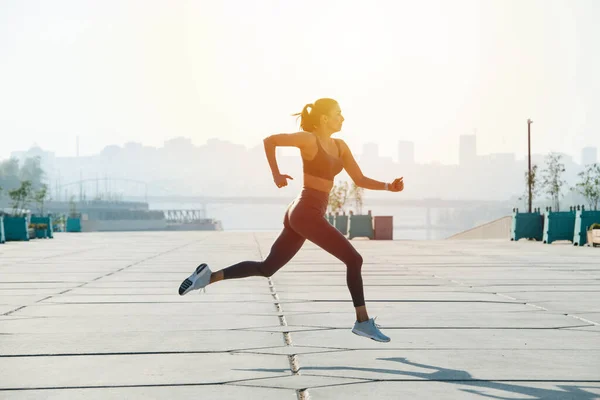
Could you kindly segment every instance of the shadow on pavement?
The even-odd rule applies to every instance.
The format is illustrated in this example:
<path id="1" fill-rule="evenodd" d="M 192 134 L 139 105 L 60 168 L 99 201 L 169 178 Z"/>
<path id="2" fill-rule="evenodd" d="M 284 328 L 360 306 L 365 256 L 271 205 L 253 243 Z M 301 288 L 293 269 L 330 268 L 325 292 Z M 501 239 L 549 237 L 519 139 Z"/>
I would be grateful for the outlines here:
<path id="1" fill-rule="evenodd" d="M 512 383 L 476 380 L 471 374 L 466 371 L 439 367 L 413 362 L 401 357 L 377 358 L 377 360 L 388 361 L 425 369 L 434 370 L 430 372 L 424 372 L 406 371 L 399 369 L 375 368 L 368 368 L 348 366 L 308 367 L 301 367 L 299 372 L 320 371 L 356 371 L 407 376 L 430 381 L 436 381 L 464 386 L 472 386 L 474 389 L 460 389 L 466 392 L 479 395 L 487 398 L 513 400 L 515 399 L 514 394 L 521 394 L 532 400 L 588 400 L 599 399 L 600 395 L 586 391 L 586 386 L 576 385 L 557 385 L 557 389 L 536 388 Z M 479 389 L 492 389 L 502 392 L 511 392 L 510 397 L 485 393 Z M 276 372 L 285 372 L 290 370 L 284 369 L 241 369 L 245 371 Z M 600 386 L 588 386 L 590 388 L 600 389 Z M 368 379 L 354 376 L 350 378 Z"/>

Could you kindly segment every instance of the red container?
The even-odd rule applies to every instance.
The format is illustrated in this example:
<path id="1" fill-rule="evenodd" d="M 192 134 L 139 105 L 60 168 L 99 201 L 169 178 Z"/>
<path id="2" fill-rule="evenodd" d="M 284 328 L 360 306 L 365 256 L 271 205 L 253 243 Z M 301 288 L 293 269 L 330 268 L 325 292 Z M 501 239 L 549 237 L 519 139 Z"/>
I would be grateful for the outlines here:
<path id="1" fill-rule="evenodd" d="M 373 216 L 374 234 L 374 240 L 393 240 L 393 216 Z"/>

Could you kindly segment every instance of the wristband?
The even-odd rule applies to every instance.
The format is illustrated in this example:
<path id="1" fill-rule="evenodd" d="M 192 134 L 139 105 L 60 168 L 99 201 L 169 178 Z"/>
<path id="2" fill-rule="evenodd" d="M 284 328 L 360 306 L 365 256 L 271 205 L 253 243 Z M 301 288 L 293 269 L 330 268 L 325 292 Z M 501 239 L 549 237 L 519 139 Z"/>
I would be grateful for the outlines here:
<path id="1" fill-rule="evenodd" d="M 389 191 L 389 185 L 390 184 L 386 183 L 385 184 L 384 190 Z"/>

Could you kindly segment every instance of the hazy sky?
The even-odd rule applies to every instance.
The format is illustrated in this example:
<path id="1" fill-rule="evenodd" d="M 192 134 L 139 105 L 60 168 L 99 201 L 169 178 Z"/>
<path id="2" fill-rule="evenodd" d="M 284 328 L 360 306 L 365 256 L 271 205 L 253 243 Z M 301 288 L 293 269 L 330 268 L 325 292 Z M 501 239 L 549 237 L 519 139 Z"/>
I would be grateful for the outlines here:
<path id="1" fill-rule="evenodd" d="M 254 147 L 268 134 L 296 131 L 297 125 L 291 114 L 320 97 L 333 97 L 339 101 L 347 121 L 341 134 L 358 154 L 364 142 L 379 142 L 381 155 L 396 156 L 397 140 L 415 141 L 417 162 L 457 162 L 459 134 L 478 132 L 478 153 L 515 152 L 519 158 L 526 153 L 527 118 L 533 118 L 533 146 L 536 153 L 559 151 L 572 153 L 578 161 L 581 147 L 600 144 L 600 1 L 506 0 L 427 0 L 401 1 L 310 0 L 86 1 L 49 1 L 3 0 L 0 5 L 0 160 L 9 156 L 12 150 L 25 150 L 35 143 L 64 157 L 76 154 L 76 136 L 80 135 L 80 154 L 98 153 L 105 145 L 133 141 L 156 146 L 173 137 L 186 136 L 199 146 L 212 136 Z"/>

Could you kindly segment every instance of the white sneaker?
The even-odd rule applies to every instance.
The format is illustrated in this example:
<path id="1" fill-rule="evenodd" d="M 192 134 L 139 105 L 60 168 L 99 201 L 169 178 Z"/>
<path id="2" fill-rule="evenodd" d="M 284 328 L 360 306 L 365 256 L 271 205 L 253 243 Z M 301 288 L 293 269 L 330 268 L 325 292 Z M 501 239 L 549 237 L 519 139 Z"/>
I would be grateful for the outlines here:
<path id="1" fill-rule="evenodd" d="M 199 265 L 191 275 L 182 282 L 179 288 L 179 295 L 184 295 L 193 290 L 202 289 L 210 283 L 210 279 L 212 272 L 206 263 L 204 263 Z"/>
<path id="2" fill-rule="evenodd" d="M 352 332 L 357 335 L 369 338 L 376 341 L 383 342 L 390 342 L 391 339 L 385 335 L 379 330 L 379 325 L 375 324 L 375 320 L 376 319 L 372 318 L 368 320 L 360 323 L 356 321 L 354 326 Z"/>

